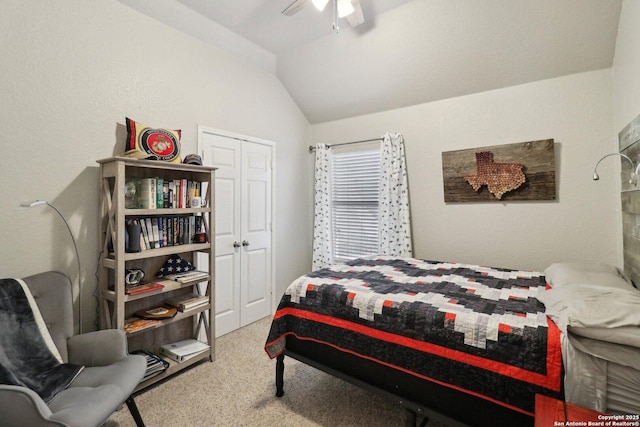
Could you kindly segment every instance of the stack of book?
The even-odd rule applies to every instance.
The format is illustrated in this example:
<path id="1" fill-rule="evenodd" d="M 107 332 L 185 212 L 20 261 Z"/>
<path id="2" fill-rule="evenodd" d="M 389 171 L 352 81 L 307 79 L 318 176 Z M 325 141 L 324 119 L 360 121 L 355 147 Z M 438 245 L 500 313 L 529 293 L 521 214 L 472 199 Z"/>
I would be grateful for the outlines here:
<path id="1" fill-rule="evenodd" d="M 180 363 L 188 360 L 207 351 L 210 347 L 210 346 L 195 339 L 186 339 L 175 343 L 167 344 L 161 346 L 161 353 L 166 356 Z"/>
<path id="2" fill-rule="evenodd" d="M 160 323 L 160 320 L 145 319 L 137 318 L 126 320 L 124 325 L 124 329 L 126 333 L 131 333 L 140 331 L 149 328 L 153 327 L 159 323 Z"/>
<path id="3" fill-rule="evenodd" d="M 144 356 L 146 360 L 147 365 L 146 372 L 141 382 L 146 380 L 165 371 L 169 367 L 169 363 L 157 355 L 148 351 L 142 350 L 138 350 L 130 353 L 134 354 L 138 354 Z"/>
<path id="4" fill-rule="evenodd" d="M 177 281 L 181 283 L 185 283 L 197 280 L 199 279 L 204 280 L 208 278 L 209 274 L 206 272 L 195 270 L 173 274 L 165 275 L 164 274 L 163 278 Z"/>
<path id="5" fill-rule="evenodd" d="M 177 308 L 181 312 L 182 312 L 199 307 L 205 305 L 209 303 L 209 297 L 207 296 L 196 294 L 188 294 L 181 296 L 172 298 L 167 300 L 166 303 Z"/>
<path id="6" fill-rule="evenodd" d="M 125 285 L 125 293 L 128 295 L 136 295 L 142 293 L 150 292 L 156 290 L 163 289 L 164 285 L 160 283 L 155 282 L 155 283 L 146 282 L 136 285 Z"/>

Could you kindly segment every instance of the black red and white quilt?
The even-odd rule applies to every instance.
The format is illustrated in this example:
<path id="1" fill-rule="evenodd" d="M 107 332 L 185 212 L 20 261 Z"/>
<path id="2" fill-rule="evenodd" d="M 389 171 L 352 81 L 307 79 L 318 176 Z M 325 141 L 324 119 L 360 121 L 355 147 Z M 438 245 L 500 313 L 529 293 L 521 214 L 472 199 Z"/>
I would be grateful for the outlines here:
<path id="1" fill-rule="evenodd" d="M 265 348 L 270 357 L 274 358 L 285 350 L 287 334 L 302 340 L 312 340 L 446 386 L 477 396 L 530 415 L 534 413 L 535 394 L 543 394 L 562 399 L 562 361 L 559 330 L 545 314 L 543 305 L 535 297 L 547 287 L 542 273 L 406 258 L 376 257 L 356 260 L 312 272 L 297 279 L 288 287 L 275 314 Z"/>

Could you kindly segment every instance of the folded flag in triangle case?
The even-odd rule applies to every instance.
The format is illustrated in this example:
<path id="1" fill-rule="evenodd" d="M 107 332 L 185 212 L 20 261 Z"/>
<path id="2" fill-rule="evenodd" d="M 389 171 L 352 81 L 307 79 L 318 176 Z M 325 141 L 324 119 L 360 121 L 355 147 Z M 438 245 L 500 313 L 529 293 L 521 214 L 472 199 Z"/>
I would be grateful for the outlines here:
<path id="1" fill-rule="evenodd" d="M 160 269 L 157 275 L 158 277 L 191 271 L 197 269 L 194 265 L 187 261 L 182 259 L 179 255 L 175 254 L 170 256 L 168 260 L 165 263 Z"/>

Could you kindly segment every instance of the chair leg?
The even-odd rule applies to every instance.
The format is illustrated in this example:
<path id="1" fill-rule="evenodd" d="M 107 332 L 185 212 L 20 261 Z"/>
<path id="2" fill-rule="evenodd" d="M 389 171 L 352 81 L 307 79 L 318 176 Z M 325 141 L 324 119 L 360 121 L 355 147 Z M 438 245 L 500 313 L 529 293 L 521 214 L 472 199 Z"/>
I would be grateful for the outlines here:
<path id="1" fill-rule="evenodd" d="M 135 421 L 137 427 L 145 427 L 144 421 L 143 421 L 139 411 L 132 395 L 126 400 L 126 402 L 127 406 L 131 414 Z"/>

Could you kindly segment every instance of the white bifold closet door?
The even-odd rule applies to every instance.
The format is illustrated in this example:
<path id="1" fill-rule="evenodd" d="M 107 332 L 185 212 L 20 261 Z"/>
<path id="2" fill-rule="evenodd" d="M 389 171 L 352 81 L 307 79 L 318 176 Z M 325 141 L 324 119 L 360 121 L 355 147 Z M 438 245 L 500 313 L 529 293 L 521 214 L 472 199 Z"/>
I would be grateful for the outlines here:
<path id="1" fill-rule="evenodd" d="M 215 335 L 220 336 L 270 315 L 272 311 L 272 165 L 273 145 L 267 142 L 258 142 L 218 134 L 213 131 L 200 128 L 199 141 L 203 164 L 218 168 L 215 172 L 215 227 L 216 249 Z"/>

